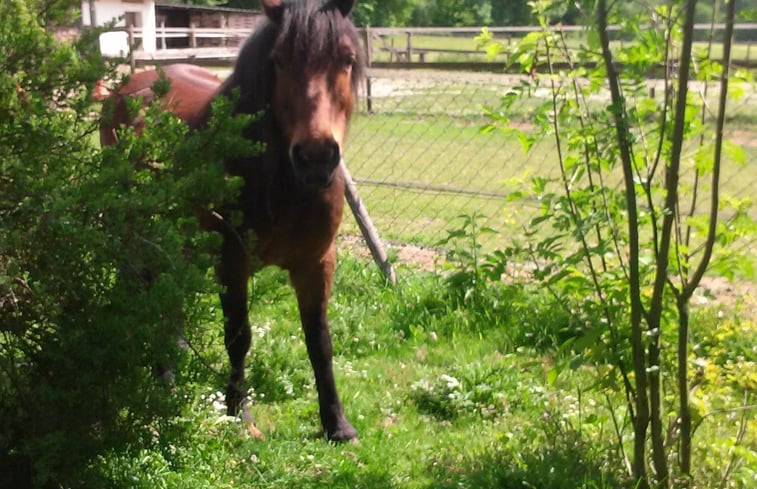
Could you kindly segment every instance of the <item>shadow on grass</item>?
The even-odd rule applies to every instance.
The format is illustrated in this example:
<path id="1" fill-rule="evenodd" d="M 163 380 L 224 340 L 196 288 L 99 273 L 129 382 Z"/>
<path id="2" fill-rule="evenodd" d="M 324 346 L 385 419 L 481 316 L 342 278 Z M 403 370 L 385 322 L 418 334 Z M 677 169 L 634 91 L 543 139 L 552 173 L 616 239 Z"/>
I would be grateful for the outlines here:
<path id="1" fill-rule="evenodd" d="M 619 479 L 602 466 L 605 461 L 574 446 L 540 448 L 531 453 L 510 453 L 503 451 L 483 454 L 480 458 L 468 455 L 461 460 L 459 455 L 455 460 L 440 461 L 429 467 L 429 475 L 434 481 L 426 487 L 436 489 L 487 488 L 508 489 L 613 489 L 629 488 L 633 485 Z"/>
<path id="2" fill-rule="evenodd" d="M 328 475 L 325 474 L 320 476 L 305 478 L 298 480 L 291 485 L 292 488 L 303 489 L 321 489 L 325 488 L 334 489 L 388 489 L 396 486 L 392 481 L 391 473 L 383 472 L 377 472 L 356 470 L 354 471 L 341 471 Z"/>

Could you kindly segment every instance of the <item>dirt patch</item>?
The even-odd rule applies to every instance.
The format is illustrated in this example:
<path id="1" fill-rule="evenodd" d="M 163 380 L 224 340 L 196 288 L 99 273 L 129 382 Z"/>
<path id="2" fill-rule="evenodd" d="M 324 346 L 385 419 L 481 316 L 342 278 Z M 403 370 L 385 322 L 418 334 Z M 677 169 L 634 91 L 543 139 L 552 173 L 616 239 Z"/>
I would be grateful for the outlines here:
<path id="1" fill-rule="evenodd" d="M 730 133 L 730 142 L 740 146 L 753 147 L 757 147 L 757 135 L 754 131 L 742 130 L 735 130 Z"/>
<path id="2" fill-rule="evenodd" d="M 692 307 L 717 307 L 721 306 L 726 310 L 740 309 L 741 316 L 747 318 L 757 317 L 757 283 L 744 280 L 737 280 L 731 281 L 723 277 L 704 277 L 691 302 Z M 405 267 L 411 270 L 431 272 L 441 272 L 445 263 L 447 262 L 444 250 L 410 244 L 394 243 L 390 242 L 385 244 L 388 255 L 394 257 L 393 265 Z M 354 235 L 344 235 L 339 238 L 338 245 L 339 249 L 348 249 L 350 253 L 354 254 L 368 261 L 372 260 L 369 249 L 360 236 Z M 528 272 L 522 268 L 509 270 L 508 277 L 528 280 Z"/>
<path id="3" fill-rule="evenodd" d="M 396 266 L 403 266 L 414 270 L 425 271 L 435 271 L 440 269 L 445 260 L 444 251 L 440 250 L 416 245 L 387 242 L 383 242 L 387 253 L 391 257 L 397 257 L 391 262 Z M 348 249 L 350 253 L 367 260 L 372 260 L 370 251 L 361 237 L 356 235 L 342 235 L 338 238 L 337 249 Z"/>
<path id="4" fill-rule="evenodd" d="M 741 280 L 737 280 L 731 281 L 723 277 L 704 277 L 692 300 L 693 306 L 723 306 L 727 309 L 732 310 L 740 307 L 742 316 L 746 318 L 754 318 L 757 314 L 757 283 Z"/>

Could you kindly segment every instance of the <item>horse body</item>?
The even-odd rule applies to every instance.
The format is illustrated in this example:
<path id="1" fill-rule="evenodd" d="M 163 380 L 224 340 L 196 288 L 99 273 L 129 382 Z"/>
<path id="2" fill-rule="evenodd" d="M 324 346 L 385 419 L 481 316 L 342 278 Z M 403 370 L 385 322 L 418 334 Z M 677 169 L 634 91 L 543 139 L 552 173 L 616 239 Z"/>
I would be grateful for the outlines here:
<path id="1" fill-rule="evenodd" d="M 241 48 L 234 71 L 222 85 L 198 67 L 164 68 L 165 75 L 171 80 L 171 89 L 163 100 L 167 108 L 195 128 L 202 127 L 210 115 L 212 96 L 236 97 L 235 113 L 263 114 L 245 130 L 245 137 L 267 143 L 262 155 L 225 162 L 227 172 L 244 179 L 239 199 L 227 212 L 242 211 L 242 224 L 232 230 L 225 219 L 210 226 L 223 235 L 217 276 L 224 288 L 221 298 L 225 319 L 225 344 L 232 368 L 226 396 L 229 415 L 237 413 L 244 400 L 244 360 L 250 345 L 247 285 L 251 273 L 264 266 L 275 265 L 287 270 L 296 294 L 309 357 L 313 367 L 319 398 L 320 418 L 329 440 L 354 439 L 358 434 L 345 417 L 335 384 L 332 365 L 332 348 L 326 312 L 336 262 L 334 241 L 342 215 L 345 183 L 339 168 L 341 150 L 362 70 L 357 32 L 347 17 L 355 0 L 303 0 L 299 2 L 260 0 L 267 18 Z M 159 75 L 154 72 L 135 81 L 136 76 L 113 96 L 117 108 L 122 97 L 145 95 Z M 140 131 L 139 121 L 124 120 L 115 109 L 111 124 L 105 124 L 100 136 L 104 144 L 115 142 L 117 122 L 126 122 Z M 250 241 L 254 249 L 245 248 Z"/>
<path id="2" fill-rule="evenodd" d="M 100 130 L 101 144 L 106 145 L 116 144 L 117 138 L 116 129 L 119 123 L 127 123 L 140 133 L 144 127 L 144 123 L 138 116 L 135 120 L 129 117 L 126 99 L 131 98 L 142 97 L 143 104 L 148 104 L 154 101 L 156 96 L 152 86 L 161 78 L 161 72 L 171 83 L 169 90 L 161 100 L 164 107 L 191 126 L 196 126 L 200 123 L 206 108 L 213 98 L 221 84 L 221 80 L 209 70 L 190 64 L 166 65 L 161 71 L 149 70 L 133 74 L 126 83 L 120 86 L 116 91 L 105 96 L 107 116 Z M 102 97 L 104 91 L 102 85 L 97 85 L 96 98 Z"/>

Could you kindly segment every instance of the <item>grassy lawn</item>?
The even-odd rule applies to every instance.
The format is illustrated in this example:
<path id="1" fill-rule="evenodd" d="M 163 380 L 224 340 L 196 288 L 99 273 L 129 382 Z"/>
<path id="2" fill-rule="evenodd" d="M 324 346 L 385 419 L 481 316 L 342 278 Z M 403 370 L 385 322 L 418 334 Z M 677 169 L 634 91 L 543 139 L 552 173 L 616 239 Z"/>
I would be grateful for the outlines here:
<path id="1" fill-rule="evenodd" d="M 551 171 L 540 164 L 546 161 L 548 147 L 526 156 L 516 137 L 496 133 L 480 134 L 481 124 L 443 117 L 424 118 L 400 115 L 358 117 L 352 126 L 347 160 L 361 188 L 361 194 L 380 230 L 390 239 L 431 245 L 437 241 L 459 215 L 480 214 L 490 224 L 500 228 L 507 221 L 508 204 L 505 195 L 512 190 L 504 180 L 528 172 Z"/>
<path id="2" fill-rule="evenodd" d="M 112 480 L 136 488 L 172 487 L 343 488 L 385 489 L 390 488 L 629 488 L 610 413 L 614 412 L 625 444 L 631 432 L 620 391 L 610 386 L 592 387 L 595 366 L 566 369 L 556 378 L 549 374 L 561 355 L 552 346 L 567 318 L 541 293 L 501 284 L 486 292 L 499 300 L 483 308 L 455 306 L 454 292 L 441 276 L 400 269 L 400 285 L 389 289 L 372 266 L 342 254 L 331 310 L 337 380 L 348 416 L 362 435 L 359 444 L 331 445 L 320 434 L 315 391 L 292 296 L 283 273 L 268 269 L 256 277 L 253 286 L 253 347 L 246 370 L 255 401 L 252 411 L 267 440 L 251 440 L 241 422 L 223 416 L 223 398 L 213 393 L 225 383 L 206 368 L 225 369 L 220 321 L 211 321 L 203 331 L 188 332 L 202 359 L 192 353 L 186 369 L 195 372 L 193 381 L 179 385 L 176 394 L 190 400 L 181 415 L 154 430 L 154 449 L 127 456 L 104 457 L 99 463 Z M 697 476 L 705 487 L 714 487 L 730 455 L 723 441 L 738 429 L 726 416 L 713 416 L 703 423 L 696 438 Z M 732 347 L 745 348 L 757 333 L 754 323 L 742 322 L 739 330 L 728 329 L 730 313 L 718 317 L 704 310 L 695 313 L 695 337 L 719 327 Z M 701 388 L 711 406 L 740 402 L 741 391 L 733 390 L 732 397 L 712 388 L 708 380 Z M 755 466 L 743 463 L 734 470 L 732 487 L 740 488 L 755 477 Z M 741 452 L 753 454 L 756 430 L 751 430 Z"/>
<path id="3" fill-rule="evenodd" d="M 527 154 L 515 134 L 496 131 L 486 133 L 481 130 L 488 122 L 483 107 L 498 107 L 501 95 L 518 82 L 517 78 L 502 76 L 483 79 L 455 73 L 428 73 L 412 74 L 379 72 L 373 81 L 374 94 L 371 114 L 361 110 L 352 123 L 346 149 L 345 159 L 358 184 L 361 195 L 382 237 L 394 241 L 432 246 L 444 237 L 459 215 L 479 215 L 481 224 L 503 231 L 498 237 L 483 237 L 488 250 L 519 234 L 523 225 L 536 216 L 537 208 L 535 201 L 509 201 L 506 196 L 515 191 L 528 190 L 530 177 L 537 176 L 556 178 L 559 174 L 556 146 L 551 135 L 543 134 Z M 726 155 L 722 178 L 722 193 L 729 198 L 749 198 L 751 182 L 757 181 L 757 134 L 753 117 L 757 104 L 757 98 L 750 87 L 746 87 L 743 97 L 731 102 L 728 125 L 734 146 L 744 152 L 741 163 L 731 151 Z M 548 91 L 542 90 L 518 101 L 507 114 L 516 126 L 529 131 L 528 122 L 539 106 L 549 103 Z M 693 141 L 684 163 L 684 178 L 691 174 L 693 166 L 693 149 L 699 141 Z M 344 232 L 357 234 L 356 226 L 349 217 L 345 222 Z M 620 170 L 616 169 L 605 177 L 620 186 Z M 593 102 L 599 110 L 606 101 L 599 99 Z"/>

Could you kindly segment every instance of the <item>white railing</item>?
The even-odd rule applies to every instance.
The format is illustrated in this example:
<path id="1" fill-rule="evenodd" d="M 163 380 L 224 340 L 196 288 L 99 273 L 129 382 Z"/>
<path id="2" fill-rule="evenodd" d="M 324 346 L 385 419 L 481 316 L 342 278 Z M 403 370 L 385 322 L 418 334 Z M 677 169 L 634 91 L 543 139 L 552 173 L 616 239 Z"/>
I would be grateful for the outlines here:
<path id="1" fill-rule="evenodd" d="M 250 29 L 212 28 L 191 27 L 187 28 L 179 27 L 162 27 L 158 26 L 155 30 L 158 49 L 166 49 L 166 39 L 188 39 L 188 48 L 198 48 L 198 40 L 205 39 L 221 39 L 227 41 L 233 40 L 238 42 L 246 38 L 250 33 Z M 133 46 L 145 36 L 142 28 L 134 27 L 127 27 L 113 30 L 127 32 L 129 40 L 129 44 Z"/>
<path id="2" fill-rule="evenodd" d="M 249 29 L 182 27 L 159 27 L 155 28 L 156 52 L 152 53 L 145 52 L 140 46 L 145 36 L 144 28 L 130 27 L 113 29 L 109 32 L 125 32 L 130 49 L 127 55 L 133 67 L 138 63 L 152 63 L 184 61 L 212 63 L 216 62 L 224 64 L 234 59 L 240 45 L 250 33 Z M 481 54 L 481 52 L 462 49 L 440 49 L 433 47 L 414 46 L 413 36 L 474 36 L 481 32 L 482 27 L 391 27 L 389 28 L 363 28 L 363 39 L 368 45 L 369 60 L 375 55 L 390 53 L 388 60 L 410 62 L 416 59 L 422 64 L 426 59 L 426 55 L 435 53 L 458 54 Z M 507 26 L 486 28 L 498 39 L 517 39 L 527 33 L 541 30 L 539 26 Z M 725 27 L 720 24 L 696 24 L 694 29 L 708 32 L 713 29 L 717 31 Z M 738 31 L 757 31 L 757 23 L 738 23 L 733 28 Z M 554 26 L 566 32 L 581 32 L 587 29 L 583 26 Z M 187 39 L 186 47 L 178 48 L 168 46 L 173 39 Z M 746 42 L 746 61 L 751 62 L 751 42 Z M 619 32 L 619 27 L 610 25 L 610 30 Z"/>

